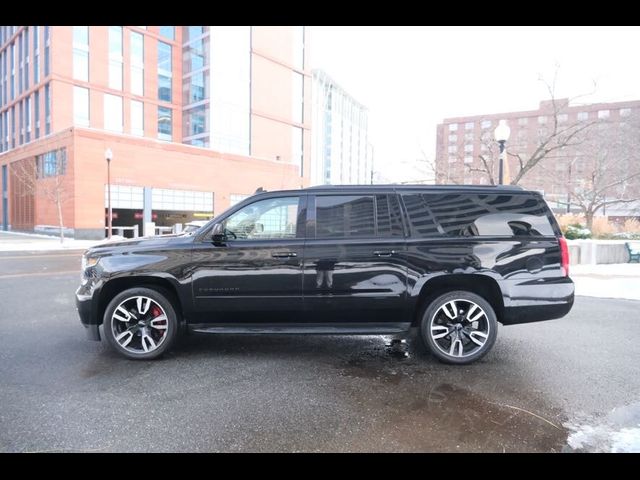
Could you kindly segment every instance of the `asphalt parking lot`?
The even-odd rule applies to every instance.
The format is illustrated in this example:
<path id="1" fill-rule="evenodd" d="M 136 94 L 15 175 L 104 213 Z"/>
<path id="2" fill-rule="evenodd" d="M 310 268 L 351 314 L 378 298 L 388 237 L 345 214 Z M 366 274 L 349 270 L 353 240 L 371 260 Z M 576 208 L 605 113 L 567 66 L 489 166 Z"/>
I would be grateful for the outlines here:
<path id="1" fill-rule="evenodd" d="M 65 451 L 431 451 L 510 452 L 611 451 L 611 431 L 632 431 L 640 422 L 640 346 L 640 301 L 579 297 L 570 315 L 561 320 L 501 328 L 495 348 L 479 364 L 456 368 L 438 363 L 410 336 L 404 356 L 387 348 L 389 337 L 271 336 L 191 336 L 182 338 L 177 348 L 158 362 L 129 361 L 112 352 L 105 344 L 87 341 L 75 311 L 74 292 L 79 282 L 80 252 L 0 252 L 0 422 L 0 452 Z M 589 428 L 599 433 L 586 439 Z"/>

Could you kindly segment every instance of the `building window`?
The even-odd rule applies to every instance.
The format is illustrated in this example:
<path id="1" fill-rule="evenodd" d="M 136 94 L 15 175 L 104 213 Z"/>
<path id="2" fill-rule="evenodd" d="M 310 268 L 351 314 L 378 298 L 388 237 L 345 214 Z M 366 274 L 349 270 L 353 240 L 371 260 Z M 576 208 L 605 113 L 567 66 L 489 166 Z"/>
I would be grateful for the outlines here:
<path id="1" fill-rule="evenodd" d="M 163 101 L 170 102 L 172 101 L 172 69 L 171 46 L 163 42 L 158 42 L 158 98 Z"/>
<path id="2" fill-rule="evenodd" d="M 89 90 L 86 88 L 74 86 L 74 125 L 76 125 L 88 127 L 90 123 L 89 110 Z"/>
<path id="3" fill-rule="evenodd" d="M 133 100 L 130 102 L 131 122 L 131 134 L 138 136 L 144 136 L 144 109 L 143 102 Z"/>
<path id="4" fill-rule="evenodd" d="M 299 70 L 304 70 L 304 57 L 305 43 L 304 26 L 293 26 L 293 67 Z"/>
<path id="5" fill-rule="evenodd" d="M 208 69 L 193 74 L 186 78 L 185 79 L 183 85 L 184 96 L 183 101 L 186 106 L 194 103 L 200 102 L 209 98 L 209 91 L 210 77 Z"/>
<path id="6" fill-rule="evenodd" d="M 610 111 L 608 110 L 601 110 L 599 111 L 598 112 L 598 119 L 608 119 L 610 116 Z"/>
<path id="7" fill-rule="evenodd" d="M 104 129 L 116 132 L 123 132 L 123 99 L 119 96 L 108 94 L 104 94 Z"/>
<path id="8" fill-rule="evenodd" d="M 450 124 L 449 123 L 448 128 L 450 132 L 454 132 L 458 130 L 458 124 Z"/>
<path id="9" fill-rule="evenodd" d="M 11 109 L 11 148 L 15 148 L 16 144 L 16 124 L 15 126 L 16 120 L 16 110 L 14 105 Z"/>
<path id="10" fill-rule="evenodd" d="M 62 148 L 56 150 L 50 151 L 44 154 L 36 156 L 36 174 L 38 179 L 52 177 L 66 174 L 66 148 Z"/>
<path id="11" fill-rule="evenodd" d="M 33 67 L 34 75 L 34 83 L 39 83 L 40 79 L 39 51 L 39 47 L 40 41 L 39 43 L 40 26 L 35 26 L 33 29 L 33 37 L 34 59 L 34 63 Z"/>
<path id="12" fill-rule="evenodd" d="M 538 116 L 538 124 L 546 124 L 547 122 L 547 117 L 545 116 Z"/>
<path id="13" fill-rule="evenodd" d="M 44 26 L 44 75 L 45 77 L 49 76 L 50 72 L 50 38 L 51 26 Z"/>
<path id="14" fill-rule="evenodd" d="M 206 34 L 209 30 L 209 26 L 188 26 L 183 28 L 183 36 L 184 36 L 183 40 L 186 42 L 191 41 Z"/>
<path id="15" fill-rule="evenodd" d="M 577 114 L 577 118 L 579 121 L 583 121 L 588 119 L 589 117 L 589 113 L 587 112 L 580 112 Z"/>
<path id="16" fill-rule="evenodd" d="M 304 116 L 303 107 L 303 82 L 304 78 L 302 74 L 296 72 L 292 72 L 292 121 L 299 124 L 303 123 L 303 114 Z"/>
<path id="17" fill-rule="evenodd" d="M 557 117 L 558 123 L 564 123 L 568 121 L 568 114 L 564 113 L 560 114 L 559 113 Z"/>
<path id="18" fill-rule="evenodd" d="M 175 27 L 173 26 L 160 26 L 159 31 L 160 35 L 171 40 L 175 40 Z"/>
<path id="19" fill-rule="evenodd" d="M 469 122 L 465 123 L 465 130 L 473 130 L 474 128 L 474 122 Z"/>
<path id="20" fill-rule="evenodd" d="M 31 97 L 27 96 L 24 101 L 25 103 L 24 119 L 25 131 L 25 143 L 29 143 L 31 139 Z"/>
<path id="21" fill-rule="evenodd" d="M 528 119 L 527 117 L 523 117 L 518 119 L 518 125 L 522 126 L 526 126 L 528 123 Z"/>
<path id="22" fill-rule="evenodd" d="M 10 85 L 11 100 L 15 99 L 15 43 L 12 43 L 10 49 L 10 68 L 11 72 Z"/>
<path id="23" fill-rule="evenodd" d="M 464 159 L 464 163 L 472 163 L 473 161 L 473 157 L 470 155 L 465 155 Z"/>
<path id="24" fill-rule="evenodd" d="M 487 129 L 491 127 L 492 125 L 492 121 L 490 120 L 483 120 L 481 123 L 481 128 L 483 129 Z"/>
<path id="25" fill-rule="evenodd" d="M 455 163 L 457 161 L 457 157 L 449 157 L 448 160 L 449 163 Z"/>
<path id="26" fill-rule="evenodd" d="M 172 141 L 172 109 L 158 106 L 158 139 Z"/>
<path id="27" fill-rule="evenodd" d="M 464 136 L 465 143 L 468 143 L 473 141 L 474 137 L 473 133 L 466 133 Z"/>
<path id="28" fill-rule="evenodd" d="M 456 143 L 457 141 L 457 135 L 455 134 L 450 134 L 448 137 L 449 144 L 450 143 Z"/>
<path id="29" fill-rule="evenodd" d="M 23 49 L 22 34 L 20 34 L 16 40 L 18 44 L 18 55 L 17 59 L 18 67 L 18 96 L 22 92 L 23 82 Z"/>
<path id="30" fill-rule="evenodd" d="M 621 108 L 619 112 L 620 117 L 629 117 L 631 114 L 631 109 L 629 108 Z"/>
<path id="31" fill-rule="evenodd" d="M 44 98 L 45 104 L 45 135 L 51 134 L 51 100 L 50 83 L 45 84 L 45 100 Z"/>
<path id="32" fill-rule="evenodd" d="M 136 32 L 131 32 L 130 39 L 130 54 L 131 92 L 136 95 L 143 96 L 144 94 L 144 35 Z"/>
<path id="33" fill-rule="evenodd" d="M 121 26 L 109 26 L 109 87 L 118 90 L 123 90 L 123 30 Z"/>
<path id="34" fill-rule="evenodd" d="M 29 86 L 29 65 L 30 61 L 29 46 L 29 28 L 27 25 L 23 33 L 23 43 L 24 65 L 24 91 L 28 90 Z"/>
<path id="35" fill-rule="evenodd" d="M 448 148 L 448 153 L 451 154 L 456 154 L 457 152 L 457 146 L 455 145 L 450 145 Z"/>
<path id="36" fill-rule="evenodd" d="M 40 135 L 40 105 L 39 90 L 34 91 L 34 122 L 35 130 L 34 128 L 35 139 L 38 139 Z"/>
<path id="37" fill-rule="evenodd" d="M 73 26 L 73 78 L 82 81 L 88 82 L 89 78 L 89 26 Z"/>
<path id="38" fill-rule="evenodd" d="M 23 144 L 24 122 L 24 103 L 25 102 L 22 101 L 18 102 L 19 112 L 20 117 L 19 120 L 18 129 L 19 141 L 19 145 Z"/>
<path id="39" fill-rule="evenodd" d="M 468 144 L 464 146 L 464 150 L 466 154 L 467 153 L 473 152 L 473 145 Z"/>
<path id="40" fill-rule="evenodd" d="M 209 122 L 210 114 L 208 105 L 202 105 L 185 110 L 183 116 L 183 136 L 188 137 L 201 136 L 204 134 L 208 134 L 209 130 Z"/>
<path id="41" fill-rule="evenodd" d="M 292 152 L 292 163 L 299 166 L 299 173 L 301 177 L 303 174 L 303 129 L 299 127 L 292 127 L 292 146 L 291 144 Z"/>
<path id="42" fill-rule="evenodd" d="M 209 64 L 210 38 L 207 36 L 190 41 L 191 42 L 183 49 L 183 69 L 184 73 L 195 72 L 208 66 Z"/>

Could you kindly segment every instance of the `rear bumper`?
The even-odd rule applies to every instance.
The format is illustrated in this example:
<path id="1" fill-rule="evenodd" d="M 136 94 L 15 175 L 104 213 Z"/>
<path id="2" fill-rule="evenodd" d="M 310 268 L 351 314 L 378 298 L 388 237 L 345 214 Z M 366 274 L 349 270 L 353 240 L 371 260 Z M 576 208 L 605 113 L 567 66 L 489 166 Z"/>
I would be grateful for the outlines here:
<path id="1" fill-rule="evenodd" d="M 575 289 L 573 281 L 568 277 L 529 281 L 522 283 L 512 283 L 509 287 L 508 296 L 504 298 L 505 307 L 501 322 L 505 325 L 520 324 L 561 318 L 569 313 L 573 305 Z"/>

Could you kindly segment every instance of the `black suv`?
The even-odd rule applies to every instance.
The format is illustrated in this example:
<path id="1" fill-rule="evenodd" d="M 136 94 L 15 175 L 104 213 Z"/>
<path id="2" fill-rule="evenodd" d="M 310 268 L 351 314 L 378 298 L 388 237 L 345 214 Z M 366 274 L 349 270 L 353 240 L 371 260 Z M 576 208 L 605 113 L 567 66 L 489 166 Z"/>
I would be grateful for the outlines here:
<path id="1" fill-rule="evenodd" d="M 504 186 L 371 186 L 329 186 L 257 194 L 234 206 L 191 234 L 137 239 L 92 247 L 83 256 L 82 284 L 76 292 L 78 311 L 90 339 L 100 340 L 99 326 L 103 324 L 103 335 L 116 350 L 129 358 L 148 359 L 158 357 L 173 345 L 180 331 L 209 333 L 284 334 L 402 334 L 417 326 L 428 349 L 441 361 L 463 365 L 479 359 L 490 350 L 496 339 L 498 322 L 507 325 L 559 318 L 570 312 L 574 299 L 574 284 L 568 276 L 568 248 L 554 218 L 540 193 Z"/>

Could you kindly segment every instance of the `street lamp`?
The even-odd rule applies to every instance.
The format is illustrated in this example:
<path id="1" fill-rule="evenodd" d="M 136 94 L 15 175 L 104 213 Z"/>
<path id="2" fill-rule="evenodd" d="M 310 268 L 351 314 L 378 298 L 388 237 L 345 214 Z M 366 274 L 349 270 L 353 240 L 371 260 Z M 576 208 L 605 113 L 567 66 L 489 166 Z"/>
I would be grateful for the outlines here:
<path id="1" fill-rule="evenodd" d="M 505 144 L 509 137 L 510 133 L 510 129 L 505 120 L 500 120 L 498 125 L 495 130 L 494 133 L 495 140 L 499 143 L 500 148 L 499 163 L 499 184 L 503 184 L 503 170 L 504 156 Z"/>
<path id="2" fill-rule="evenodd" d="M 110 163 L 113 157 L 113 151 L 108 147 L 105 151 L 105 158 L 107 162 L 108 186 L 108 238 L 111 239 L 112 237 L 112 217 L 111 194 L 110 169 Z"/>

